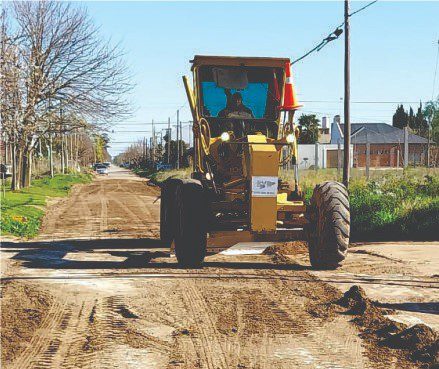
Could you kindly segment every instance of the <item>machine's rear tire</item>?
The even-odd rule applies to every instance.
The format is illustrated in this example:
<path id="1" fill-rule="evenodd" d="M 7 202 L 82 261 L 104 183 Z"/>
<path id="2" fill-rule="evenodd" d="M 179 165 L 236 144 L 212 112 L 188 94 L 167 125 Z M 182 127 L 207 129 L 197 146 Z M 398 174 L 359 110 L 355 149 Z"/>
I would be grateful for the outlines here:
<path id="1" fill-rule="evenodd" d="M 176 191 L 176 212 L 175 243 L 175 252 L 179 265 L 183 267 L 200 267 L 204 260 L 206 254 L 207 236 L 208 206 L 206 192 L 200 181 L 192 179 L 188 180 L 182 180 Z"/>
<path id="2" fill-rule="evenodd" d="M 161 187 L 160 219 L 160 238 L 162 243 L 164 247 L 170 247 L 171 244 L 174 238 L 175 228 L 175 206 L 176 192 L 178 185 L 182 182 L 178 179 L 167 179 Z"/>
<path id="3" fill-rule="evenodd" d="M 350 212 L 348 192 L 345 186 L 338 182 L 325 182 L 315 187 L 311 200 L 310 213 L 310 223 L 307 228 L 308 234 L 309 254 L 312 267 L 319 269 L 334 269 L 341 265 L 347 255 L 349 243 L 350 231 Z"/>

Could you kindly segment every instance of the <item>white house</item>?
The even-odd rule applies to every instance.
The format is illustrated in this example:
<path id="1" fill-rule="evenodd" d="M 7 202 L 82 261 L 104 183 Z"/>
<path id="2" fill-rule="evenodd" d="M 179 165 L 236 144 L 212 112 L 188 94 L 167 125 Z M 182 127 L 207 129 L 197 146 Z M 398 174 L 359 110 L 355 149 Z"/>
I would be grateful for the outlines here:
<path id="1" fill-rule="evenodd" d="M 316 155 L 317 159 L 318 168 L 336 168 L 338 161 L 338 144 L 298 144 L 299 158 L 299 169 L 305 169 L 314 168 L 316 164 Z M 341 145 L 340 156 L 340 162 L 342 167 L 343 159 L 343 145 Z M 351 168 L 353 164 L 352 157 L 353 159 L 353 145 L 350 146 Z"/>

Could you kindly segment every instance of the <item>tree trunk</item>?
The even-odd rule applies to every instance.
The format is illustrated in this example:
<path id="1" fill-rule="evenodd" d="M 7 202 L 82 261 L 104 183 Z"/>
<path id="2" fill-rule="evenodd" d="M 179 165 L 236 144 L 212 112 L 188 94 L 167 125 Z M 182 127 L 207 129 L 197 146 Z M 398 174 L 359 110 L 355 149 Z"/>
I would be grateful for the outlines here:
<path id="1" fill-rule="evenodd" d="M 50 173 L 52 179 L 54 176 L 53 156 L 53 152 L 52 137 L 52 133 L 50 133 L 49 140 L 49 157 Z"/>
<path id="2" fill-rule="evenodd" d="M 32 160 L 33 150 L 29 150 L 27 153 L 27 165 L 25 173 L 24 183 L 24 187 L 30 187 L 31 183 L 32 175 Z"/>
<path id="3" fill-rule="evenodd" d="M 16 163 L 17 167 L 16 172 L 16 190 L 20 189 L 22 186 L 22 178 L 23 158 L 23 152 L 21 148 L 17 147 L 17 158 Z"/>
<path id="4" fill-rule="evenodd" d="M 16 144 L 14 144 L 13 143 L 11 152 L 12 164 L 12 171 L 11 186 L 11 190 L 16 190 L 20 188 L 19 183 L 18 177 L 18 173 L 19 169 L 18 170 L 17 149 Z"/>
<path id="5" fill-rule="evenodd" d="M 29 163 L 27 153 L 23 150 L 21 150 L 21 173 L 20 184 L 21 188 L 27 187 L 26 186 L 26 176 L 28 172 L 27 168 L 28 168 Z"/>
<path id="6" fill-rule="evenodd" d="M 64 153 L 65 155 L 64 148 L 64 141 L 62 133 L 61 135 L 61 173 L 64 174 L 65 166 L 65 158 Z"/>

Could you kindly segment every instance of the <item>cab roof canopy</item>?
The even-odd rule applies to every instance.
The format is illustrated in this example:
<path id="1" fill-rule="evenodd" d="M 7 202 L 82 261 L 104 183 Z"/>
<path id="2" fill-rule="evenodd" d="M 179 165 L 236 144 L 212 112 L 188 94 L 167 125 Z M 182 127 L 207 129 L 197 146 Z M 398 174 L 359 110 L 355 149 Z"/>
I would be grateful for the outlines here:
<path id="1" fill-rule="evenodd" d="M 263 67 L 284 68 L 286 63 L 290 63 L 290 59 L 288 58 L 257 57 L 246 57 L 224 56 L 213 56 L 195 55 L 193 60 L 189 61 L 193 64 L 192 67 L 192 71 L 194 67 L 205 65 L 212 66 L 242 66 L 259 67 Z"/>

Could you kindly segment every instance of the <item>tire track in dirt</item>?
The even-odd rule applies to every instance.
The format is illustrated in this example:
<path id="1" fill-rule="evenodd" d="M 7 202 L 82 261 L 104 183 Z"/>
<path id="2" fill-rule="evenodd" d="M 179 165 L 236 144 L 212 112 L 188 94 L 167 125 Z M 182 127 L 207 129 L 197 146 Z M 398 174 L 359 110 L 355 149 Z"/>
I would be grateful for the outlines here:
<path id="1" fill-rule="evenodd" d="M 108 220 L 108 208 L 107 204 L 108 200 L 106 196 L 104 191 L 103 184 L 105 182 L 101 182 L 100 190 L 99 192 L 100 206 L 101 204 L 100 211 L 100 232 L 103 232 L 107 230 Z"/>
<path id="2" fill-rule="evenodd" d="M 60 345 L 60 341 L 59 338 L 63 329 L 64 329 L 70 318 L 72 313 L 71 309 L 64 301 L 64 304 L 54 303 L 51 307 L 41 326 L 34 335 L 29 344 L 22 354 L 12 363 L 11 368 L 14 369 L 37 368 L 35 369 L 51 368 L 53 359 L 57 352 Z"/>
<path id="3" fill-rule="evenodd" d="M 359 339 L 354 339 L 356 335 L 355 329 L 349 325 L 347 319 L 343 319 L 336 316 L 329 305 L 329 301 L 333 301 L 338 297 L 335 291 L 325 291 L 325 287 L 320 284 L 314 284 L 314 291 L 310 292 L 306 282 L 292 286 L 290 281 L 279 279 L 269 281 L 273 288 L 265 291 L 266 296 L 271 298 L 275 302 L 277 310 L 282 311 L 282 315 L 286 315 L 284 319 L 290 324 L 292 329 L 291 333 L 296 343 L 294 350 L 300 359 L 305 359 L 321 368 L 334 369 L 348 369 L 352 366 L 356 368 L 363 368 L 365 364 L 362 355 L 361 343 Z M 332 330 L 336 326 L 340 334 L 334 335 Z M 306 279 L 313 279 L 302 272 Z"/>
<path id="4" fill-rule="evenodd" d="M 211 318 L 209 313 L 209 309 L 206 309 L 207 304 L 204 302 L 202 297 L 194 286 L 189 282 L 181 283 L 181 289 L 183 292 L 185 303 L 193 319 L 197 331 L 200 335 L 199 339 L 195 336 L 192 340 L 200 356 L 201 362 L 206 364 L 207 368 L 211 369 L 224 368 L 228 368 L 227 359 L 220 341 L 219 335 Z"/>
<path id="5" fill-rule="evenodd" d="M 88 197 L 90 193 L 90 187 L 94 188 L 95 183 L 86 186 L 80 185 L 74 188 L 70 196 L 66 199 L 61 200 L 50 207 L 44 219 L 41 234 L 35 239 L 51 239 L 49 240 L 68 238 L 87 235 L 89 238 L 94 234 L 93 230 L 93 226 L 96 222 L 90 210 Z"/>

